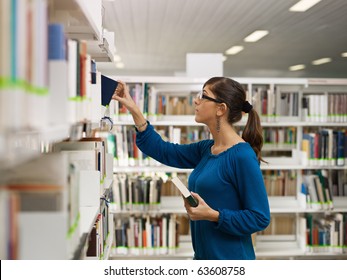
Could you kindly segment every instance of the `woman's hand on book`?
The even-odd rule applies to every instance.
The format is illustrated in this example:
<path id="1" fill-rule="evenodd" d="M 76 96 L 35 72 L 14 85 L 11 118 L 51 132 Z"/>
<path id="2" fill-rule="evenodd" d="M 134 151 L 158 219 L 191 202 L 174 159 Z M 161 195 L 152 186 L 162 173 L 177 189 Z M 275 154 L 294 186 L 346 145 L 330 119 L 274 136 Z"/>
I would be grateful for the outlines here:
<path id="1" fill-rule="evenodd" d="M 123 105 L 131 112 L 137 107 L 129 92 L 129 90 L 125 82 L 118 80 L 118 85 L 112 97 L 112 99 L 119 101 L 122 105 Z"/>
<path id="2" fill-rule="evenodd" d="M 197 207 L 192 207 L 185 199 L 184 201 L 184 205 L 189 216 L 189 217 L 192 221 L 201 220 L 207 220 L 215 222 L 217 222 L 219 217 L 219 212 L 213 209 L 205 202 L 203 198 L 200 197 L 198 193 L 191 192 L 192 195 L 195 199 L 199 201 L 199 203 Z"/>

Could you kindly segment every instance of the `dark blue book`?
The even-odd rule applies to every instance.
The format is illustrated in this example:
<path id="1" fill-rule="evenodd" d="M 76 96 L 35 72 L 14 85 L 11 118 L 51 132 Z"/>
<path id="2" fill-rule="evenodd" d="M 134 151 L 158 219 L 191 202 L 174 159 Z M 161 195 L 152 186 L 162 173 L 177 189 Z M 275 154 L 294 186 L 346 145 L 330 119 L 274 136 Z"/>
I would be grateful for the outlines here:
<path id="1" fill-rule="evenodd" d="M 345 165 L 346 151 L 345 149 L 347 148 L 346 141 L 345 131 L 337 131 L 337 150 L 336 165 L 341 166 Z"/>
<path id="2" fill-rule="evenodd" d="M 110 78 L 103 75 L 101 75 L 101 92 L 102 102 L 101 102 L 103 106 L 108 106 L 116 89 L 118 85 L 118 82 Z"/>

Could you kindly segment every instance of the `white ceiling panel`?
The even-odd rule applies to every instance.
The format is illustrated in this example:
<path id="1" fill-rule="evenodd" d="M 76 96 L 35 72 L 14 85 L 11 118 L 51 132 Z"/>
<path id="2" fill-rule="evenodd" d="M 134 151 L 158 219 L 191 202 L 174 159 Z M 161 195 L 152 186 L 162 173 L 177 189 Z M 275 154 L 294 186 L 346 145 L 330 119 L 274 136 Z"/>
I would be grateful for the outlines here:
<path id="1" fill-rule="evenodd" d="M 125 65 L 125 69 L 116 69 L 112 63 L 99 65 L 102 69 L 116 75 L 172 75 L 185 72 L 186 64 L 186 53 L 223 53 L 230 47 L 234 45 L 244 45 L 244 50 L 236 55 L 228 57 L 223 66 L 225 76 L 321 77 L 347 77 L 347 59 L 341 57 L 341 53 L 347 51 L 347 35 L 345 31 L 347 26 L 347 0 L 323 0 L 305 13 L 293 13 L 288 10 L 298 0 L 116 0 L 103 2 L 104 10 L 104 25 L 110 31 L 115 32 L 115 42 L 117 51 Z M 254 43 L 246 43 L 242 40 L 256 29 L 264 29 L 269 30 L 269 34 L 258 42 Z M 311 65 L 311 61 L 323 57 L 332 57 L 332 62 L 324 65 L 316 66 Z M 288 71 L 288 67 L 295 64 L 305 64 L 306 68 L 300 71 L 292 72 Z"/>

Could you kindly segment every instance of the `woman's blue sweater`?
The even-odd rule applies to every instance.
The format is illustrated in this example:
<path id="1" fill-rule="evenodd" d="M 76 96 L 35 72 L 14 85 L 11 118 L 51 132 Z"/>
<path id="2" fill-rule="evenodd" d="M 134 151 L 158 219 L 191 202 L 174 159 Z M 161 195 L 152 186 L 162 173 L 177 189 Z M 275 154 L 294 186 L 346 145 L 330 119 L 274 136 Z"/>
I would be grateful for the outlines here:
<path id="1" fill-rule="evenodd" d="M 250 145 L 245 142 L 239 143 L 217 155 L 211 154 L 211 148 L 214 143 L 214 140 L 204 140 L 190 144 L 175 144 L 164 141 L 150 123 L 145 131 L 137 133 L 136 143 L 140 150 L 147 155 L 166 165 L 181 168 L 194 169 L 189 177 L 188 184 L 189 190 L 198 193 L 211 208 L 219 211 L 219 219 L 217 223 L 205 220 L 191 221 L 191 232 L 193 248 L 195 253 L 194 258 L 198 260 L 236 259 L 240 260 L 255 259 L 254 249 L 252 243 L 251 234 L 265 229 L 269 225 L 270 219 L 270 213 L 268 199 L 262 175 L 256 155 Z"/>

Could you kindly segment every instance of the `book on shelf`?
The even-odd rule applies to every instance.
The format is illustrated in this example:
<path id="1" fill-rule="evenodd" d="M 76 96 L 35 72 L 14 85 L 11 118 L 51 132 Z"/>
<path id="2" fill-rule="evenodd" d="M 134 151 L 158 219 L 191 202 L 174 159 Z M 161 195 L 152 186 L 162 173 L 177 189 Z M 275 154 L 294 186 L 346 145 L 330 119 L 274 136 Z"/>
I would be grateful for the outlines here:
<path id="1" fill-rule="evenodd" d="M 340 197 L 347 196 L 347 171 L 345 170 L 328 170 L 328 179 L 329 183 L 332 187 L 332 193 L 333 197 Z"/>
<path id="2" fill-rule="evenodd" d="M 55 23 L 50 23 L 48 26 L 48 59 L 51 60 L 67 60 L 66 42 L 66 38 L 65 33 L 64 26 L 63 24 Z"/>
<path id="3" fill-rule="evenodd" d="M 345 165 L 345 161 L 347 158 L 347 140 L 346 142 L 347 137 L 344 131 L 336 130 L 334 130 L 333 133 L 333 158 L 337 159 L 336 160 L 336 164 L 337 166 L 341 166 Z"/>
<path id="4" fill-rule="evenodd" d="M 332 181 L 332 177 L 331 173 L 327 170 L 319 170 L 315 172 L 310 174 L 303 174 L 303 182 L 307 199 L 307 207 L 310 208 L 319 210 L 320 209 L 333 209 L 334 207 L 333 199 L 334 195 L 334 187 Z"/>
<path id="5" fill-rule="evenodd" d="M 101 218 L 102 220 L 102 215 L 99 213 L 97 218 L 89 235 L 88 246 L 86 254 L 86 258 L 89 259 L 99 259 L 102 257 L 104 250 L 104 242 L 103 244 L 104 237 L 104 233 L 102 227 L 102 223 Z"/>

